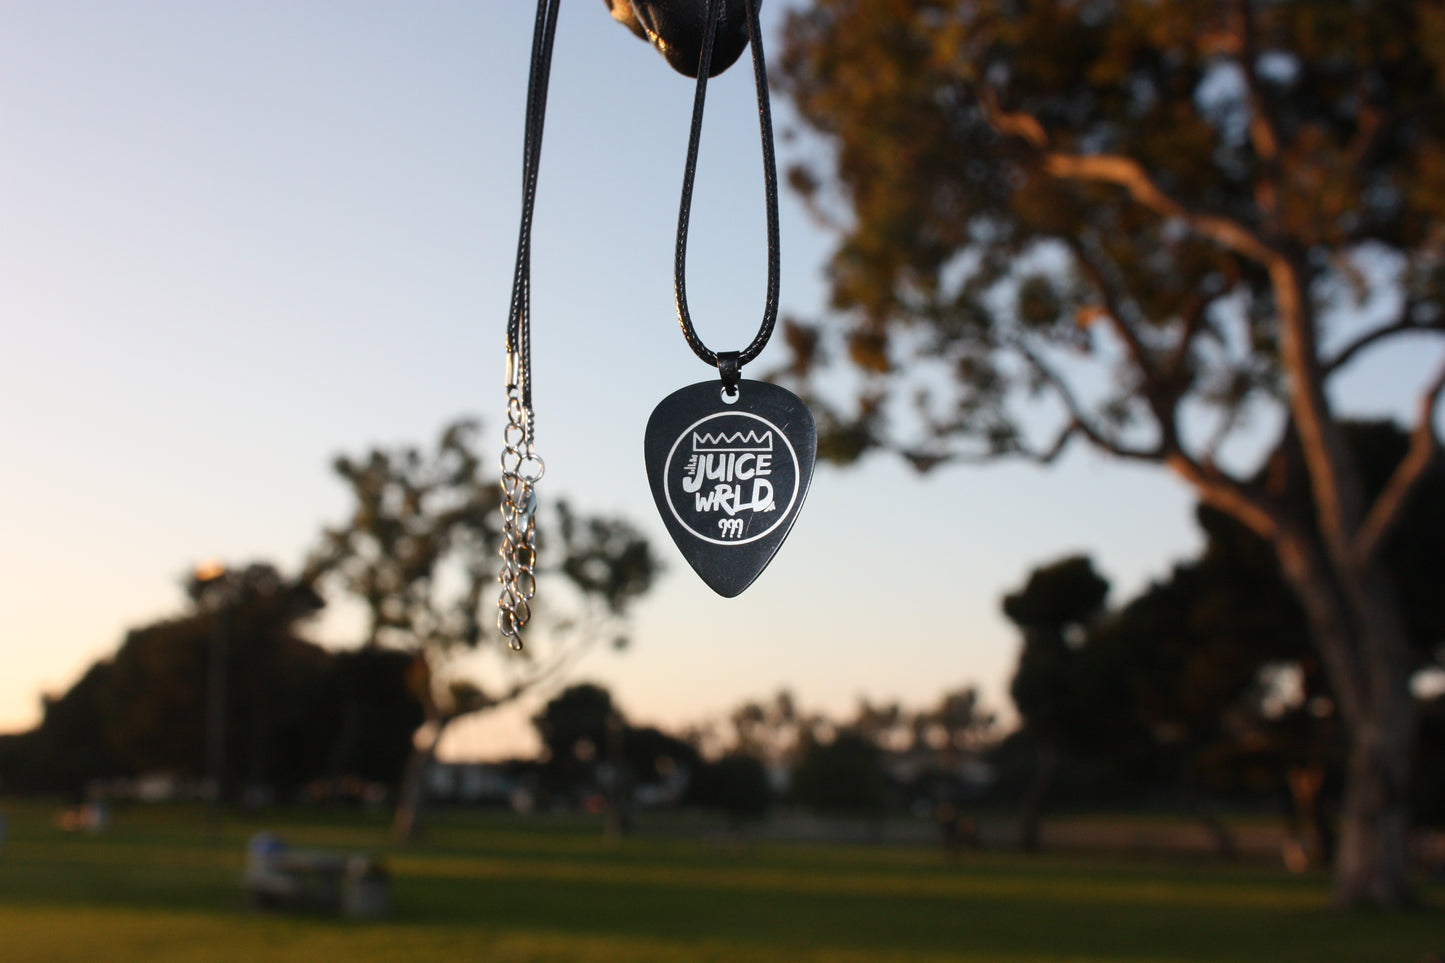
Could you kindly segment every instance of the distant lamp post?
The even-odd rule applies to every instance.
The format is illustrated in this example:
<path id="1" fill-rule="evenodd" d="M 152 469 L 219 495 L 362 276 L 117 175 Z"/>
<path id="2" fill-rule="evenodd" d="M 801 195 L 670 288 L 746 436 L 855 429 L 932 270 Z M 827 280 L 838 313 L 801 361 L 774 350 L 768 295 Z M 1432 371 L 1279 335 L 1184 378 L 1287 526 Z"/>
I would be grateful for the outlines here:
<path id="1" fill-rule="evenodd" d="M 229 574 L 225 564 L 217 560 L 206 560 L 195 566 L 192 594 L 199 609 L 211 615 L 210 654 L 207 691 L 206 744 L 205 762 L 207 774 L 204 789 L 207 800 L 206 834 L 209 842 L 214 845 L 220 842 L 222 790 L 225 763 L 225 736 L 230 610 L 232 601 Z"/>
<path id="2" fill-rule="evenodd" d="M 216 559 L 208 559 L 197 563 L 194 569 L 194 577 L 197 583 L 203 590 L 225 577 L 227 573 L 227 567 L 223 561 Z"/>

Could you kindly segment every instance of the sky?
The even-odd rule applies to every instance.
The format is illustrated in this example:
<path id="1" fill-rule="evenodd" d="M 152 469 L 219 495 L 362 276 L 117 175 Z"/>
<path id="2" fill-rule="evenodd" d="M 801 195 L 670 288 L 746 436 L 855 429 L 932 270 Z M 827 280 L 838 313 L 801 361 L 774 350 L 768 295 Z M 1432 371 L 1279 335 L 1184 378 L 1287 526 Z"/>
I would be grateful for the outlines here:
<path id="1" fill-rule="evenodd" d="M 323 526 L 346 516 L 346 491 L 328 467 L 333 457 L 378 445 L 431 444 L 445 423 L 465 414 L 483 419 L 486 450 L 500 447 L 504 334 L 515 246 L 531 5 L 457 0 L 206 3 L 10 0 L 0 6 L 0 619 L 0 733 L 34 725 L 43 693 L 60 693 L 133 627 L 183 611 L 182 577 L 201 559 L 268 560 L 296 572 Z M 672 250 L 693 86 L 592 2 L 562 4 L 540 176 L 533 252 L 534 379 L 544 496 L 632 519 L 652 540 L 668 572 L 635 610 L 628 650 L 590 652 L 572 676 L 604 683 L 633 721 L 672 727 L 702 722 L 786 686 L 806 708 L 847 715 L 860 697 L 921 707 L 960 686 L 977 685 L 1001 712 L 1018 643 L 998 604 L 1039 563 L 1087 550 L 1123 599 L 1199 547 L 1188 490 L 1160 471 L 1118 465 L 1081 449 L 1047 470 L 1017 464 L 939 470 L 923 478 L 883 455 L 846 470 L 821 465 L 796 527 L 767 571 L 738 599 L 715 597 L 678 556 L 654 510 L 642 463 L 642 433 L 653 406 L 676 388 L 712 377 L 679 336 L 672 301 Z M 745 345 L 761 318 L 766 271 L 760 152 L 747 60 L 711 84 L 690 233 L 688 298 L 702 338 L 720 351 Z M 830 238 L 787 195 L 782 198 L 782 313 L 821 317 Z M 459 724 L 443 748 L 454 757 L 492 757 L 530 749 L 532 703 Z M 1385 355 L 1349 384 L 1359 411 L 1393 410 L 1407 402 L 1397 355 Z M 332 647 L 356 643 L 356 623 L 339 604 L 310 633 Z M 762 18 L 774 50 L 783 3 L 769 2 Z M 785 360 L 779 338 L 755 365 L 761 370 Z M 780 160 L 807 148 L 807 139 L 780 141 Z M 785 101 L 774 100 L 779 128 L 791 123 Z"/>

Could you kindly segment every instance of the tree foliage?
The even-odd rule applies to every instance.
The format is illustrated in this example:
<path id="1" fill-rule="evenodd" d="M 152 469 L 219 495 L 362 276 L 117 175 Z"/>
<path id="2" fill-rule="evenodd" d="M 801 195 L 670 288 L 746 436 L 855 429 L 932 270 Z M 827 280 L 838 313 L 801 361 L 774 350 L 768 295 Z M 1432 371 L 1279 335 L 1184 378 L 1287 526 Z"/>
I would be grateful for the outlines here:
<path id="1" fill-rule="evenodd" d="M 885 801 L 886 781 L 881 748 L 863 733 L 852 727 L 843 727 L 830 739 L 825 741 L 810 737 L 806 741 L 801 758 L 793 774 L 790 794 L 799 802 L 821 812 L 873 815 L 881 814 Z"/>
<path id="2" fill-rule="evenodd" d="M 415 834 L 423 798 L 423 775 L 446 728 L 458 717 L 508 703 L 563 671 L 585 647 L 602 638 L 625 645 L 625 615 L 629 604 L 649 589 L 658 567 L 646 540 L 625 520 L 575 514 L 565 503 L 558 503 L 538 536 L 543 565 L 535 572 L 539 585 L 527 647 L 495 665 L 496 678 L 485 684 L 456 671 L 455 656 L 501 638 L 495 627 L 498 557 L 501 532 L 499 479 L 484 470 L 474 447 L 475 422 L 461 420 L 444 427 L 434 451 L 426 453 L 414 447 L 374 448 L 361 458 L 337 457 L 333 467 L 352 493 L 352 512 L 343 524 L 326 529 L 308 569 L 320 585 L 334 585 L 363 604 L 367 617 L 367 645 L 407 652 L 413 655 L 416 691 L 426 709 L 426 724 L 413 757 L 397 819 L 397 833 L 407 838 Z"/>
<path id="3" fill-rule="evenodd" d="M 497 478 L 485 471 L 473 445 L 476 423 L 462 419 L 444 428 L 434 452 L 424 453 L 415 447 L 375 448 L 362 458 L 338 457 L 333 466 L 353 497 L 351 514 L 344 524 L 326 529 L 309 568 L 322 585 L 336 585 L 366 607 L 368 644 L 418 653 L 439 666 L 448 656 L 477 647 L 495 636 L 497 550 L 500 542 L 500 488 Z M 539 606 L 556 593 L 578 603 L 576 609 L 554 604 L 530 647 L 511 663 L 520 679 L 491 693 L 468 689 L 453 694 L 440 685 L 428 693 L 440 712 L 469 711 L 511 696 L 531 682 L 562 642 L 606 636 L 617 645 L 625 644 L 620 618 L 631 602 L 649 590 L 658 566 L 645 540 L 625 520 L 577 515 L 565 502 L 555 505 L 555 525 L 543 526 L 543 557 L 553 559 L 537 576 L 553 582 L 553 591 L 539 594 Z"/>
<path id="4" fill-rule="evenodd" d="M 1224 436 L 1240 426 L 1251 404 L 1277 400 L 1284 378 L 1274 243 L 1298 253 L 1317 311 L 1348 310 L 1381 292 L 1359 260 L 1368 252 L 1395 254 L 1383 286 L 1402 284 L 1405 296 L 1374 339 L 1445 331 L 1439 309 L 1445 144 L 1440 77 L 1445 51 L 1421 42 L 1423 30 L 1437 18 L 1428 4 L 1148 2 L 909 2 L 820 0 L 788 20 L 782 81 L 802 116 L 830 148 L 831 171 L 800 165 L 792 181 L 846 228 L 830 267 L 833 307 L 846 313 L 846 355 L 877 389 L 915 387 L 924 431 L 913 450 L 926 463 L 971 452 L 1047 457 L 1076 436 L 1138 458 L 1187 455 L 1201 463 L 1226 440 L 1182 424 L 1185 406 L 1212 411 Z M 871 443 L 893 442 L 874 391 L 865 391 L 859 417 L 846 423 Z M 1041 395 L 1052 399 L 1059 431 L 1043 438 L 1029 432 L 1016 404 Z M 1094 361 L 1106 370 L 1092 396 L 1063 382 L 1056 360 Z M 802 327 L 791 335 L 799 368 L 825 361 L 830 340 Z M 1320 361 L 1330 374 L 1348 360 L 1346 348 Z M 950 380 L 915 378 L 919 369 L 943 366 Z"/>
<path id="5" fill-rule="evenodd" d="M 728 816 L 731 824 L 735 828 L 750 820 L 760 819 L 769 811 L 773 801 L 773 793 L 765 764 L 758 757 L 734 750 L 715 760 L 700 761 L 692 777 L 688 790 L 688 801 L 697 805 L 720 810 Z"/>
<path id="6" fill-rule="evenodd" d="M 667 786 L 674 801 L 683 797 L 690 780 L 705 768 L 698 751 L 690 744 L 655 727 L 631 725 L 606 688 L 594 683 L 572 684 L 551 698 L 532 721 L 544 745 L 540 787 L 558 801 L 574 803 L 601 792 L 606 794 L 611 832 L 625 832 L 631 824 L 632 802 L 638 786 Z"/>
<path id="7" fill-rule="evenodd" d="M 242 786 L 265 787 L 287 798 L 315 779 L 353 777 L 395 788 L 422 710 L 406 686 L 407 657 L 382 651 L 332 653 L 300 637 L 299 624 L 320 606 L 320 600 L 305 582 L 288 580 L 269 564 L 256 563 L 225 573 L 224 596 L 193 581 L 187 586 L 195 607 L 187 614 L 131 630 L 113 656 L 96 661 L 65 694 L 45 699 L 42 723 L 32 732 L 12 737 L 0 755 L 0 775 L 7 789 L 65 791 L 79 796 L 92 781 L 162 772 L 193 781 L 208 776 L 205 740 L 213 658 L 225 659 L 224 771 L 220 774 L 222 792 L 232 799 Z"/>
<path id="8" fill-rule="evenodd" d="M 1086 643 L 1088 631 L 1103 614 L 1109 586 L 1086 557 L 1074 556 L 1033 570 L 1023 588 L 1004 597 L 1003 610 L 1023 633 L 1023 644 L 1010 692 L 1026 729 L 1049 742 L 1094 745 L 1115 702 L 1099 689 L 1111 681 L 1111 666 L 1097 672 Z"/>

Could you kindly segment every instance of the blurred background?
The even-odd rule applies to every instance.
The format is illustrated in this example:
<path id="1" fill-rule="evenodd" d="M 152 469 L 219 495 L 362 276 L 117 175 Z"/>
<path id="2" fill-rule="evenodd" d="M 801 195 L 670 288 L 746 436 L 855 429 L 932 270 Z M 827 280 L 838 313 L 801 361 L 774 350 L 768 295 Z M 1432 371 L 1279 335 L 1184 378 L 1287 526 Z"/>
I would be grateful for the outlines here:
<path id="1" fill-rule="evenodd" d="M 11 859 L 47 865 L 54 827 L 161 834 L 149 802 L 228 850 L 303 811 L 346 813 L 338 849 L 385 847 L 483 825 L 511 834 L 527 816 L 587 840 L 646 837 L 903 847 L 926 877 L 965 853 L 1165 854 L 1302 874 L 1323 906 L 1347 800 L 1351 731 L 1305 616 L 1265 539 L 1150 456 L 1149 405 L 1106 314 L 1140 325 L 1157 356 L 1203 331 L 1182 432 L 1204 466 L 1251 484 L 1287 459 L 1296 434 L 1270 281 L 1249 259 L 1188 240 L 1201 223 L 1182 208 L 1163 217 L 1123 178 L 1082 173 L 1076 195 L 1037 194 L 1040 172 L 1068 181 L 1068 156 L 1131 155 L 1184 202 L 1300 243 L 1324 358 L 1350 353 L 1327 390 L 1371 498 L 1428 446 L 1439 389 L 1439 247 L 1438 14 L 1415 3 L 1373 20 L 1375 4 L 1188 3 L 1147 29 L 1151 4 L 768 3 L 762 10 L 780 139 L 783 327 L 746 376 L 778 378 L 808 396 L 823 426 L 823 460 L 795 529 L 767 571 L 739 599 L 718 599 L 678 556 L 655 512 L 642 465 L 642 429 L 658 400 L 711 374 L 683 343 L 673 311 L 672 252 L 693 85 L 593 3 L 563 4 L 556 40 L 534 232 L 531 287 L 544 573 L 524 655 L 506 653 L 493 628 L 505 325 L 514 264 L 532 9 L 524 4 L 71 2 L 0 8 L 0 408 L 1 802 L 12 800 Z M 703 340 L 721 351 L 749 342 L 761 318 L 767 263 L 757 113 L 747 56 L 710 85 L 689 245 L 688 297 Z M 1445 492 L 1437 461 L 1419 473 L 1388 550 L 1409 640 L 1409 847 L 1399 871 L 1427 894 L 1445 860 L 1445 694 L 1439 609 Z M 1248 185 L 1262 150 L 1249 121 L 1274 112 L 1303 212 Z M 632 944 L 595 951 L 601 959 L 682 958 Z M 947 926 L 916 949 L 943 954 L 962 938 Z M 1399 960 L 1438 948 L 1408 931 Z M 30 898 L 18 877 L 0 886 L 12 903 Z M 1116 273 L 1089 274 L 1095 244 Z M 1375 124 L 1395 133 L 1350 152 Z M 1355 46 L 1344 24 L 1376 28 Z M 68 958 L 37 941 L 32 959 Z"/>
<path id="2" fill-rule="evenodd" d="M 4 293 L 6 446 L 8 669 L 0 683 L 0 718 L 12 730 L 35 723 L 40 692 L 59 693 L 130 628 L 175 612 L 191 566 L 210 557 L 300 569 L 324 527 L 345 520 L 348 491 L 329 469 L 335 455 L 430 443 L 457 417 L 480 419 L 477 447 L 491 465 L 504 417 L 503 339 L 514 259 L 531 10 L 442 4 L 422 15 L 396 7 L 217 10 L 162 4 L 131 9 L 19 4 L 6 16 Z M 938 696 L 937 679 L 977 683 L 1003 704 L 1015 644 L 997 600 L 1035 562 L 1069 550 L 1090 550 L 1123 586 L 1136 586 L 1197 546 L 1188 493 L 1171 480 L 1079 452 L 1049 471 L 1012 465 L 919 477 L 898 461 L 878 457 L 847 473 L 821 468 L 803 517 L 766 575 L 736 603 L 716 598 L 671 554 L 645 482 L 640 437 L 653 406 L 674 389 L 709 377 L 678 333 L 672 301 L 672 247 L 693 85 L 628 34 L 586 9 L 560 16 L 539 190 L 533 268 L 539 449 L 549 468 L 541 493 L 632 521 L 655 543 L 669 570 L 635 608 L 628 654 L 596 656 L 585 666 L 645 718 L 680 726 L 785 685 L 835 713 L 859 698 L 925 700 Z M 760 323 L 766 275 L 761 163 L 751 77 L 736 69 L 711 88 L 690 240 L 690 290 L 700 331 L 709 344 L 742 346 Z M 783 313 L 811 316 L 822 310 L 828 237 L 783 193 Z M 484 758 L 535 747 L 524 718 L 534 707 L 457 734 L 456 753 Z M 360 619 L 338 595 L 312 632 L 336 648 L 360 642 Z M 784 363 L 780 337 L 756 364 L 760 371 Z M 784 4 L 765 10 L 765 28 L 776 32 Z M 798 126 L 777 97 L 778 128 Z"/>

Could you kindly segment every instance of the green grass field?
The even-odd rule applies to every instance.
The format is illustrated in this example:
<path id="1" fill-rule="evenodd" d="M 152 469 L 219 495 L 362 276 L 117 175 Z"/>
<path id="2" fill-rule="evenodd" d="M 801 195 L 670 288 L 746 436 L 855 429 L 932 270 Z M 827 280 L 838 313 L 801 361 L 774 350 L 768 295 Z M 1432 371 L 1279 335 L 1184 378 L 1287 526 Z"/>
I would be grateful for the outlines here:
<path id="1" fill-rule="evenodd" d="M 1426 889 L 1432 907 L 1401 915 L 1341 913 L 1326 908 L 1327 881 L 1264 868 L 1178 860 L 972 854 L 953 861 L 927 848 L 782 844 L 734 846 L 693 838 L 635 838 L 610 846 L 595 827 L 574 821 L 471 816 L 440 821 L 420 847 L 392 849 L 380 820 L 309 815 L 228 821 L 222 846 L 206 846 L 198 809 L 140 808 L 119 811 L 112 829 L 98 837 L 55 830 L 49 808 L 0 802 L 11 826 L 0 854 L 0 960 L 4 963 L 188 963 L 241 959 L 305 963 L 605 961 L 760 961 L 1066 963 L 1117 961 L 1415 963 L 1427 952 L 1445 950 L 1445 890 Z M 238 887 L 246 837 L 261 827 L 277 830 L 295 845 L 382 852 L 392 873 L 395 914 L 382 923 L 269 913 L 250 908 Z"/>

